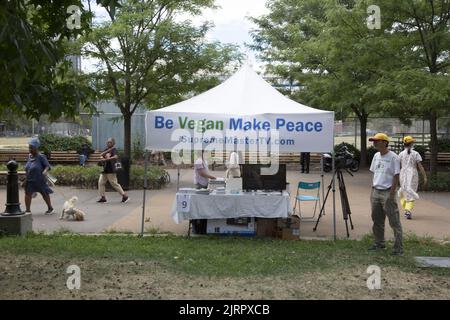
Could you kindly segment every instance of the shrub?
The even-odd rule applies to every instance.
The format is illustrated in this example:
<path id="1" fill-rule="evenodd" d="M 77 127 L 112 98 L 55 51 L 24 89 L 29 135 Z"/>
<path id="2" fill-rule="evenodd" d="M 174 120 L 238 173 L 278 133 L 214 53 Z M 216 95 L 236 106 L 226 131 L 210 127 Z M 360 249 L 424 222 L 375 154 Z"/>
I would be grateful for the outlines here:
<path id="1" fill-rule="evenodd" d="M 437 176 L 436 177 L 432 177 L 428 176 L 428 191 L 445 192 L 446 192 L 450 191 L 450 172 L 438 172 Z M 419 174 L 419 191 L 423 191 L 423 178 L 421 174 Z"/>
<path id="2" fill-rule="evenodd" d="M 40 134 L 39 138 L 41 145 L 40 149 L 44 153 L 48 155 L 53 151 L 76 151 L 80 150 L 83 144 L 85 144 L 92 149 L 92 145 L 90 141 L 86 137 L 80 136 L 69 137 L 67 136 L 59 136 L 52 134 Z"/>
<path id="3" fill-rule="evenodd" d="M 437 142 L 438 152 L 450 152 L 450 139 L 448 138 L 440 138 L 442 139 L 438 139 Z"/>
<path id="4" fill-rule="evenodd" d="M 172 152 L 165 152 L 163 153 L 164 155 L 165 160 L 171 160 L 171 158 Z"/>
<path id="5" fill-rule="evenodd" d="M 88 189 L 95 189 L 97 188 L 99 176 L 103 168 L 96 166 L 91 167 L 69 166 L 60 166 L 52 167 L 51 174 L 58 179 L 57 185 L 62 186 L 71 186 Z M 153 189 L 159 189 L 165 186 L 170 180 L 168 173 L 163 169 L 156 167 L 150 167 L 148 170 L 148 188 Z M 144 167 L 132 166 L 130 169 L 130 182 L 129 187 L 133 189 L 142 189 L 144 185 Z"/>
<path id="6" fill-rule="evenodd" d="M 52 167 L 51 174 L 58 179 L 57 186 L 72 186 L 87 189 L 92 189 L 97 188 L 99 176 L 102 170 L 102 168 L 98 166 L 87 167 L 75 166 L 66 166 L 59 165 Z"/>
<path id="7" fill-rule="evenodd" d="M 57 186 L 69 186 L 87 189 L 96 189 L 98 186 L 98 182 L 99 176 L 102 171 L 102 167 L 96 166 L 81 167 L 81 166 L 56 165 L 52 167 L 50 174 L 58 179 Z M 153 189 L 160 189 L 170 182 L 170 177 L 167 171 L 159 167 L 151 166 L 148 169 L 148 188 Z M 130 180 L 129 187 L 132 189 L 142 189 L 144 185 L 144 167 L 140 166 L 131 166 L 130 171 Z M 4 175 L 0 177 L 0 185 L 6 185 L 8 176 Z M 0 171 L 7 171 L 6 165 L 0 165 Z M 18 172 L 24 170 L 23 164 L 19 164 Z"/>
<path id="8" fill-rule="evenodd" d="M 167 171 L 155 166 L 151 166 L 148 170 L 148 188 L 155 189 L 159 189 L 163 186 L 170 182 L 170 177 Z M 144 186 L 144 168 L 139 166 L 133 166 L 130 171 L 130 185 L 137 189 L 142 189 Z"/>
<path id="9" fill-rule="evenodd" d="M 428 150 L 427 148 L 421 145 L 414 145 L 414 150 L 418 152 L 421 156 L 423 161 L 424 159 L 425 161 L 425 154 Z"/>
<path id="10" fill-rule="evenodd" d="M 335 153 L 336 152 L 340 150 L 343 146 L 346 146 L 348 149 L 348 151 L 354 154 L 356 160 L 357 159 L 359 161 L 361 156 L 360 151 L 360 150 L 356 148 L 356 147 L 351 144 L 343 142 L 335 146 L 334 149 Z"/>
<path id="11" fill-rule="evenodd" d="M 133 141 L 133 146 L 132 150 L 133 150 L 132 154 L 132 158 L 135 160 L 139 160 L 143 159 L 144 153 L 144 145 L 143 145 L 141 140 L 140 135 L 136 135 Z"/>

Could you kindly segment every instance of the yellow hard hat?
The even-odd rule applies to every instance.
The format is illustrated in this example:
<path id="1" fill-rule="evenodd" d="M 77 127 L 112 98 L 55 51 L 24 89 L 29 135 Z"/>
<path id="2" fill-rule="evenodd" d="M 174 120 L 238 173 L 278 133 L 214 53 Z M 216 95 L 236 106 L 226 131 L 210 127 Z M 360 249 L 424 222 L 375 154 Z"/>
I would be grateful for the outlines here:
<path id="1" fill-rule="evenodd" d="M 416 141 L 416 139 L 415 139 L 411 136 L 406 136 L 403 138 L 403 142 L 406 143 L 411 143 Z"/>
<path id="2" fill-rule="evenodd" d="M 376 135 L 370 138 L 369 137 L 369 141 L 385 141 L 389 142 L 390 140 L 388 136 L 386 134 L 382 133 L 377 133 Z"/>

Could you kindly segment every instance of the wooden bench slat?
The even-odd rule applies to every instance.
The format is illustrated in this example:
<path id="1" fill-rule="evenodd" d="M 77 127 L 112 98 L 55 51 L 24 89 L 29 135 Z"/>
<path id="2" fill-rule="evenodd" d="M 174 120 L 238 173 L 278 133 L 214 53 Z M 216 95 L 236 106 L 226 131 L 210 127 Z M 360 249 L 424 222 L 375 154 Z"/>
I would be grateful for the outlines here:
<path id="1" fill-rule="evenodd" d="M 75 151 L 54 151 L 50 153 L 50 158 L 48 159 L 50 163 L 79 163 L 79 154 Z M 0 151 L 0 162 L 6 162 L 14 158 L 17 162 L 27 162 L 29 151 Z M 101 160 L 100 151 L 96 151 L 91 154 L 87 162 L 91 163 L 95 163 Z"/>

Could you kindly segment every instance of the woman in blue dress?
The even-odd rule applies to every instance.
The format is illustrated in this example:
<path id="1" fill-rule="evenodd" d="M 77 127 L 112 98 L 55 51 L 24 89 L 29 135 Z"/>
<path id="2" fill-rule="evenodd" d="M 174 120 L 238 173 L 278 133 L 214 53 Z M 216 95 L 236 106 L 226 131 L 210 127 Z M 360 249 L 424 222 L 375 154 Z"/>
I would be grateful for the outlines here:
<path id="1" fill-rule="evenodd" d="M 30 153 L 25 167 L 26 175 L 26 179 L 24 183 L 26 212 L 30 212 L 31 201 L 34 193 L 41 193 L 42 196 L 48 207 L 46 214 L 51 214 L 54 210 L 51 203 L 50 196 L 53 191 L 49 187 L 47 183 L 47 173 L 50 169 L 49 163 L 46 157 L 39 152 L 40 141 L 36 138 L 33 138 L 29 143 L 29 151 Z"/>

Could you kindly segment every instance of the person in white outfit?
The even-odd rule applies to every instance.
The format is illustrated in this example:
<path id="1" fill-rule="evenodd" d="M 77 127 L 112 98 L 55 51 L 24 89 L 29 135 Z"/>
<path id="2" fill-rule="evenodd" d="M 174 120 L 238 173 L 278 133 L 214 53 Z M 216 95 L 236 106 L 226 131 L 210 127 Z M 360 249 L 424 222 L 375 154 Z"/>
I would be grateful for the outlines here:
<path id="1" fill-rule="evenodd" d="M 425 187 L 427 184 L 427 176 L 421 163 L 422 159 L 419 153 L 413 149 L 414 138 L 410 136 L 406 136 L 403 140 L 405 149 L 399 154 L 399 156 L 401 163 L 399 196 L 401 204 L 404 211 L 404 214 L 407 219 L 412 219 L 412 210 L 414 206 L 414 201 L 419 199 L 419 195 L 417 193 L 419 182 L 418 171 L 419 169 L 423 176 Z"/>

